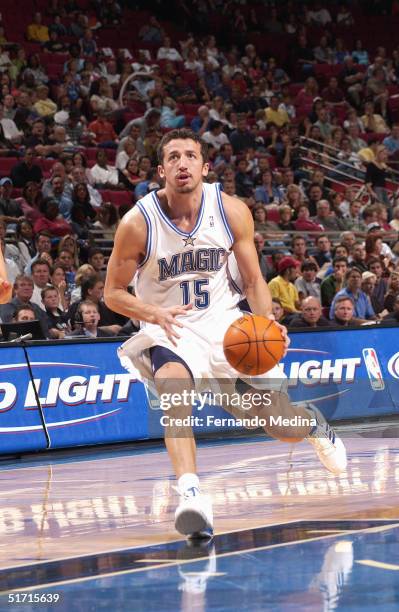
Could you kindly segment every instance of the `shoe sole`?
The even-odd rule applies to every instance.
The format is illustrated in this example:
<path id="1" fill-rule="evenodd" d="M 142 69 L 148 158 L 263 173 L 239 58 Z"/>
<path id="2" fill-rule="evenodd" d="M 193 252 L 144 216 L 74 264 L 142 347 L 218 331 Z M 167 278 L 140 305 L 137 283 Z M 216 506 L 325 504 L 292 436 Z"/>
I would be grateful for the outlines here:
<path id="1" fill-rule="evenodd" d="M 212 529 L 204 517 L 199 513 L 192 509 L 188 509 L 182 511 L 176 519 L 175 522 L 175 527 L 178 532 L 184 535 L 189 536 L 192 538 L 207 538 L 212 537 Z"/>

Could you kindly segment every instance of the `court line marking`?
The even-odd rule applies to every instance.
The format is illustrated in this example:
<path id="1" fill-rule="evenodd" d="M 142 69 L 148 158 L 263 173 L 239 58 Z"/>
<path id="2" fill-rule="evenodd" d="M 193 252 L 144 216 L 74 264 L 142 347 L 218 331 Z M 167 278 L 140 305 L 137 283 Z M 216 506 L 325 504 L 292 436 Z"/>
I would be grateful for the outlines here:
<path id="1" fill-rule="evenodd" d="M 32 565 L 40 565 L 72 559 L 79 559 L 97 555 L 118 552 L 123 552 L 128 550 L 132 551 L 139 548 L 147 548 L 176 543 L 183 543 L 187 540 L 177 539 L 165 540 L 158 542 L 142 544 L 123 548 L 116 548 L 91 552 L 78 555 L 73 555 L 65 557 L 58 557 L 35 561 Z M 372 518 L 368 519 L 360 518 L 333 518 L 312 518 L 311 522 L 342 522 L 346 521 L 357 522 L 372 521 L 377 522 L 385 522 L 390 519 L 384 518 Z M 255 530 L 276 526 L 292 524 L 306 521 L 306 519 L 301 519 L 297 520 L 288 520 L 264 524 L 251 528 Z M 222 531 L 218 531 L 214 534 L 217 536 L 236 533 L 243 531 L 243 527 L 232 530 Z M 19 564 L 12 566 L 0 566 L 0 572 L 6 570 L 14 570 L 29 566 Z M 352 533 L 351 531 L 339 530 L 342 533 Z M 356 534 L 364 530 L 355 530 Z M 369 529 L 374 529 L 374 527 L 370 527 Z"/>
<path id="2" fill-rule="evenodd" d="M 79 559 L 97 555 L 100 555 L 109 553 L 122 552 L 130 550 L 133 551 L 140 548 L 147 548 L 177 543 L 183 544 L 187 541 L 184 539 L 173 539 L 169 540 L 164 540 L 159 542 L 138 544 L 134 546 L 119 548 L 121 547 L 106 550 L 94 551 L 77 556 L 76 554 L 65 557 L 57 557 L 35 562 L 34 566 L 72 559 Z M 259 529 L 288 524 L 298 522 L 298 521 L 287 520 L 287 521 L 263 524 L 253 528 L 254 529 Z M 23 567 L 30 567 L 25 565 L 16 565 L 14 566 L 10 566 L 0 567 L 0 572 L 6 570 L 14 570 Z M 214 535 L 223 535 L 243 531 L 242 527 L 235 530 L 219 531 Z M 371 520 L 385 521 L 390 519 L 368 519 Z M 325 519 L 316 519 L 322 521 Z M 341 519 L 344 520 L 352 520 L 350 519 Z M 361 521 L 365 519 L 357 519 Z"/>
<path id="3" fill-rule="evenodd" d="M 24 591 L 31 591 L 37 589 L 50 588 L 62 585 L 79 583 L 84 582 L 128 574 L 138 573 L 143 571 L 156 570 L 167 567 L 168 568 L 180 565 L 184 565 L 201 561 L 208 560 L 209 556 L 207 555 L 203 557 L 199 557 L 194 560 L 175 560 L 168 563 L 161 563 L 152 567 L 136 568 L 101 574 L 97 576 L 89 576 L 81 578 L 60 581 L 48 583 L 39 583 L 33 586 L 20 586 L 14 589 L 0 592 L 0 597 L 8 593 Z M 254 547 L 238 551 L 232 551 L 220 554 L 216 554 L 216 559 L 221 558 L 252 553 L 259 551 L 301 544 L 305 544 L 309 542 L 325 540 L 340 537 L 340 534 L 330 534 L 326 535 L 303 540 L 298 540 L 286 543 L 282 543 L 271 545 L 267 545 L 260 547 Z M 343 536 L 361 534 L 374 531 L 375 527 L 350 531 L 342 534 Z M 380 531 L 386 531 L 399 527 L 399 523 L 395 523 L 377 528 Z"/>
<path id="4" fill-rule="evenodd" d="M 356 560 L 355 562 L 359 564 L 376 568 L 381 569 L 399 571 L 399 565 L 391 564 L 383 562 L 376 561 L 368 559 L 365 559 L 361 560 Z"/>

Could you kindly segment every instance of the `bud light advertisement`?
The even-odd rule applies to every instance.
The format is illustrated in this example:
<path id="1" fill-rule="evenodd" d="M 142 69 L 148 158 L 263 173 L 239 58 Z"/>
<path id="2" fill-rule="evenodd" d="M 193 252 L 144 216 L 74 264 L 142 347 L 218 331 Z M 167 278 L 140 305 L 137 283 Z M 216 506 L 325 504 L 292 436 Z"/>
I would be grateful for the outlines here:
<path id="1" fill-rule="evenodd" d="M 58 343 L 33 343 L 27 347 L 35 385 L 43 411 L 50 447 L 55 448 L 138 440 L 161 437 L 162 427 L 153 428 L 146 390 L 143 385 L 122 367 L 117 356 L 117 349 L 121 343 L 120 339 Z M 288 379 L 288 391 L 293 403 L 312 402 L 331 420 L 357 419 L 397 414 L 399 407 L 399 346 L 399 328 L 368 328 L 352 330 L 291 333 L 290 350 L 283 360 L 282 366 Z M 6 345 L 1 347 L 0 374 L 0 450 L 2 454 L 40 450 L 48 447 L 24 353 L 21 347 Z M 200 433 L 210 433 L 218 430 L 210 424 Z M 217 407 L 206 407 L 209 413 L 221 414 Z"/>
<path id="2" fill-rule="evenodd" d="M 83 342 L 53 343 L 32 345 L 27 348 L 35 385 L 43 411 L 46 425 L 52 448 L 113 442 L 147 438 L 147 402 L 144 386 L 121 367 L 116 351 L 121 342 Z M 1 452 L 41 450 L 47 446 L 33 387 L 22 347 L 1 347 L 0 384 L 0 444 Z"/>

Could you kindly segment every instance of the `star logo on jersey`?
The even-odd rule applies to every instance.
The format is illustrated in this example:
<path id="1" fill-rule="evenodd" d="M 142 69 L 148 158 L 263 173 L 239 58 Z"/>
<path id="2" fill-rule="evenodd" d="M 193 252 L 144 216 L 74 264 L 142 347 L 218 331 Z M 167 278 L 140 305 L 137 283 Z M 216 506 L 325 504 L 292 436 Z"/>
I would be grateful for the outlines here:
<path id="1" fill-rule="evenodd" d="M 194 240 L 196 240 L 196 238 L 189 236 L 190 237 L 184 238 L 183 237 L 184 247 L 189 246 L 195 246 L 194 244 Z"/>

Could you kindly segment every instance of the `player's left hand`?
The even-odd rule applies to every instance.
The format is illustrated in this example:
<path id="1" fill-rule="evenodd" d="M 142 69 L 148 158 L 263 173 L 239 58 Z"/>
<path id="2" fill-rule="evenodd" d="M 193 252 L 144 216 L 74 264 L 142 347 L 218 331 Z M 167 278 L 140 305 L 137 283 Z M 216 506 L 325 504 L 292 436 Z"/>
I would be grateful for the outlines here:
<path id="1" fill-rule="evenodd" d="M 284 357 L 287 353 L 287 351 L 291 341 L 288 335 L 288 332 L 286 327 L 277 322 L 274 316 L 275 315 L 270 314 L 269 316 L 268 314 L 268 318 L 273 320 L 280 330 L 282 334 L 285 344 L 285 346 Z"/>
<path id="2" fill-rule="evenodd" d="M 5 280 L 0 277 L 0 304 L 5 304 L 9 302 L 12 298 L 12 287 L 11 283 Z"/>

